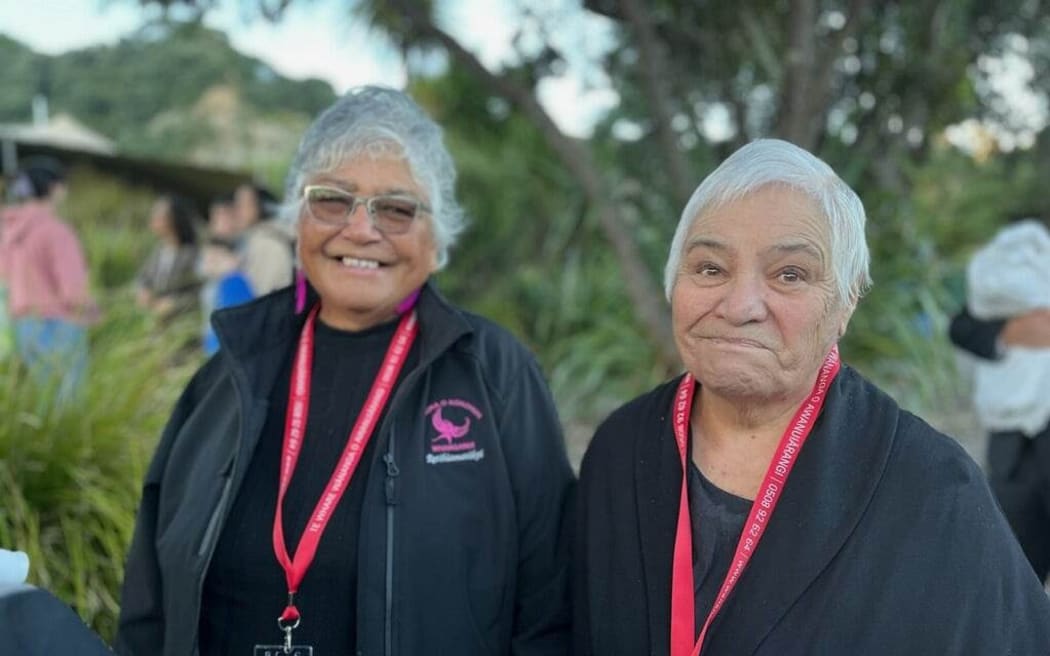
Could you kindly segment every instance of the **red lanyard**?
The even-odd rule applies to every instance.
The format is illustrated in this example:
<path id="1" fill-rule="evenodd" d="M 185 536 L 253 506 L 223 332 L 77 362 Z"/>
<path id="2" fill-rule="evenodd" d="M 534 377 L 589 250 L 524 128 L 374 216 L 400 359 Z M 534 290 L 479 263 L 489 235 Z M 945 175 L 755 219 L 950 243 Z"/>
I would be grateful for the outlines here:
<path id="1" fill-rule="evenodd" d="M 739 579 L 760 541 L 799 453 L 824 403 L 828 387 L 840 368 L 838 349 L 835 345 L 826 357 L 812 391 L 799 408 L 782 437 L 767 470 L 758 495 L 749 514 L 725 579 L 695 643 L 695 597 L 692 560 L 692 536 L 687 489 L 688 434 L 695 382 L 691 374 L 686 374 L 676 392 L 672 412 L 675 437 L 681 457 L 683 475 L 673 557 L 671 600 L 671 656 L 698 656 L 710 625 Z"/>
<path id="2" fill-rule="evenodd" d="M 300 453 L 306 425 L 312 370 L 314 326 L 319 306 L 315 306 L 308 316 L 300 337 L 292 374 L 280 470 L 279 486 L 273 530 L 274 550 L 278 561 L 285 571 L 289 597 L 288 604 L 279 619 L 279 623 L 298 624 L 299 614 L 294 602 L 294 596 L 314 557 L 322 534 L 359 463 L 359 459 L 373 432 L 379 417 L 391 393 L 418 331 L 416 311 L 403 315 L 363 407 L 354 424 L 341 457 L 314 510 L 300 540 L 293 559 L 289 557 L 285 543 L 282 514 L 283 501 Z"/>

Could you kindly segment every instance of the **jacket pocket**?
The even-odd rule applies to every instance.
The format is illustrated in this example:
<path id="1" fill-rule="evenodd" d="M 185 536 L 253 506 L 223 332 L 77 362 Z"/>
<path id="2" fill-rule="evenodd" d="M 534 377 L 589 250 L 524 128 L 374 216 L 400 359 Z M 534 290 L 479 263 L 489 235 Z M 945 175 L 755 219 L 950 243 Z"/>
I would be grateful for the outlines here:
<path id="1" fill-rule="evenodd" d="M 222 469 L 220 476 L 223 481 L 220 495 L 217 502 L 212 511 L 199 544 L 197 552 L 197 557 L 204 557 L 210 549 L 210 545 L 214 542 L 221 527 L 221 523 L 232 492 L 232 477 L 235 454 L 231 453 L 229 460 Z"/>

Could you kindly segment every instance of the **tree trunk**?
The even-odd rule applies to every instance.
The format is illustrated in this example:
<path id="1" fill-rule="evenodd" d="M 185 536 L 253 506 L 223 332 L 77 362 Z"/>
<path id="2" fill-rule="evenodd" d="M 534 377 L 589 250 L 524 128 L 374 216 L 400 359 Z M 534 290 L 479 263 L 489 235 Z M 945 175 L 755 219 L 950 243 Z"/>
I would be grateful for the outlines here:
<path id="1" fill-rule="evenodd" d="M 664 367 L 668 372 L 680 369 L 680 361 L 674 345 L 669 314 L 662 292 L 648 269 L 619 209 L 609 201 L 613 196 L 607 189 L 588 149 L 580 142 L 564 135 L 529 89 L 504 76 L 495 75 L 454 38 L 436 25 L 428 14 L 411 0 L 397 0 L 395 4 L 423 35 L 436 39 L 447 51 L 452 59 L 485 82 L 496 93 L 516 106 L 531 119 L 582 189 L 599 220 L 599 225 L 618 256 L 628 296 L 633 304 L 638 319 L 661 358 Z"/>
<path id="2" fill-rule="evenodd" d="M 670 100 L 672 96 L 670 86 L 666 81 L 671 77 L 671 69 L 662 46 L 656 36 L 646 9 L 638 0 L 621 0 L 621 6 L 625 16 L 635 33 L 639 50 L 643 86 L 652 109 L 656 132 L 660 142 L 678 206 L 684 207 L 698 182 L 690 173 L 690 169 L 672 125 L 673 112 Z"/>
<path id="3" fill-rule="evenodd" d="M 819 13 L 816 0 L 793 0 L 792 4 L 788 50 L 781 89 L 781 99 L 774 134 L 812 152 L 818 151 L 824 134 L 827 113 L 831 103 L 834 68 L 844 41 L 857 32 L 862 13 L 870 3 L 870 0 L 851 0 L 844 26 L 820 48 L 817 29 Z"/>
<path id="4" fill-rule="evenodd" d="M 785 63 L 780 105 L 775 130 L 776 135 L 812 152 L 815 145 L 813 123 L 818 119 L 814 115 L 815 90 L 814 85 L 817 66 L 817 37 L 815 33 L 817 14 L 816 0 L 793 0 L 790 21 L 789 44 Z"/>

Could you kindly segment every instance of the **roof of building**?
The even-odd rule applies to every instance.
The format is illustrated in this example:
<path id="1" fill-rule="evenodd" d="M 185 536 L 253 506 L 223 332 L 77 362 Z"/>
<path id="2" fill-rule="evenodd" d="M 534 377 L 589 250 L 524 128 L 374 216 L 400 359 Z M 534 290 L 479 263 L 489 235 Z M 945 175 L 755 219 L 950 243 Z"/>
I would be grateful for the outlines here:
<path id="1" fill-rule="evenodd" d="M 101 134 L 85 126 L 68 114 L 60 114 L 45 123 L 9 124 L 0 124 L 0 139 L 12 140 L 20 143 L 69 149 L 96 154 L 113 154 L 117 152 L 114 142 Z"/>

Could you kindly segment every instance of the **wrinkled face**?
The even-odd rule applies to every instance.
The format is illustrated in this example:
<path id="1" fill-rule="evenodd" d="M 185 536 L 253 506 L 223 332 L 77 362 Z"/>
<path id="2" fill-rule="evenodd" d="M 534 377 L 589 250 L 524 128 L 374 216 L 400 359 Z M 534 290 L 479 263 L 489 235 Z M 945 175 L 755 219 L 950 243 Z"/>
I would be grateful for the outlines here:
<path id="1" fill-rule="evenodd" d="M 770 185 L 742 199 L 698 216 L 686 237 L 681 266 L 671 298 L 673 328 L 677 347 L 686 367 L 708 392 L 743 403 L 800 399 L 810 391 L 824 357 L 844 331 L 853 307 L 836 300 L 826 222 L 817 205 L 804 194 L 786 187 Z"/>
<path id="2" fill-rule="evenodd" d="M 328 325 L 347 330 L 361 330 L 393 318 L 398 304 L 422 285 L 436 269 L 437 255 L 429 213 L 420 213 L 403 234 L 384 234 L 373 227 L 364 204 L 358 204 L 345 224 L 332 226 L 313 219 L 304 207 L 300 214 L 298 224 L 300 257 L 306 276 L 321 298 L 321 317 Z M 364 198 L 379 195 L 410 196 L 425 203 L 430 203 L 421 187 L 415 182 L 406 163 L 401 158 L 360 156 L 343 164 L 334 170 L 309 177 L 304 184 L 334 187 Z"/>

